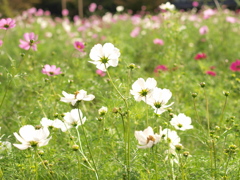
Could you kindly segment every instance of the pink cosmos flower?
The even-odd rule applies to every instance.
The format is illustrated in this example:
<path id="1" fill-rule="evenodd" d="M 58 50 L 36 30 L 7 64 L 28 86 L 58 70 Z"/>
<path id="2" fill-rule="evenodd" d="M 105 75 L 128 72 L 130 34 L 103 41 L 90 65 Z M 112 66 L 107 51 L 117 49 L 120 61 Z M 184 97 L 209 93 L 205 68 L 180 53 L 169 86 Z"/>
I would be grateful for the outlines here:
<path id="1" fill-rule="evenodd" d="M 3 42 L 4 41 L 0 40 L 0 48 L 2 46 Z"/>
<path id="2" fill-rule="evenodd" d="M 42 70 L 42 73 L 47 75 L 50 76 L 58 75 L 62 73 L 61 70 L 61 68 L 56 68 L 56 66 L 55 65 L 51 65 L 51 66 L 47 64 L 46 64 Z"/>
<path id="3" fill-rule="evenodd" d="M 164 65 L 160 65 L 156 66 L 156 68 L 154 70 L 155 73 L 159 73 L 159 71 L 167 71 L 169 69 Z"/>
<path id="4" fill-rule="evenodd" d="M 160 39 L 157 38 L 153 40 L 153 43 L 159 45 L 164 45 L 164 41 Z"/>
<path id="5" fill-rule="evenodd" d="M 236 23 L 237 21 L 237 19 L 233 17 L 228 16 L 227 18 L 226 16 L 226 21 L 230 23 Z"/>
<path id="6" fill-rule="evenodd" d="M 207 58 L 206 54 L 204 53 L 199 53 L 193 58 L 196 60 L 204 59 Z"/>
<path id="7" fill-rule="evenodd" d="M 236 71 L 240 72 L 240 60 L 237 59 L 237 60 L 230 65 L 230 70 L 232 71 Z"/>
<path id="8" fill-rule="evenodd" d="M 199 33 L 202 35 L 207 34 L 209 31 L 208 26 L 203 26 L 199 29 Z"/>
<path id="9" fill-rule="evenodd" d="M 216 72 L 212 71 L 206 71 L 206 74 L 213 76 L 216 76 Z"/>
<path id="10" fill-rule="evenodd" d="M 42 9 L 38 9 L 36 13 L 34 14 L 37 16 L 43 16 L 44 12 L 44 10 Z"/>
<path id="11" fill-rule="evenodd" d="M 70 13 L 69 12 L 67 9 L 63 9 L 62 11 L 62 15 L 65 16 L 66 16 Z"/>
<path id="12" fill-rule="evenodd" d="M 139 34 L 141 29 L 139 28 L 141 27 L 137 27 L 135 28 L 134 28 L 130 34 L 131 37 L 137 37 Z"/>
<path id="13" fill-rule="evenodd" d="M 193 7 L 198 7 L 199 5 L 200 4 L 196 1 L 193 1 L 192 4 Z"/>
<path id="14" fill-rule="evenodd" d="M 212 9 L 208 9 L 203 12 L 203 17 L 204 19 L 208 19 L 209 18 L 215 14 L 216 14 L 216 11 Z"/>
<path id="15" fill-rule="evenodd" d="M 85 47 L 84 43 L 79 41 L 75 41 L 74 44 L 75 49 L 81 52 L 83 52 Z"/>
<path id="16" fill-rule="evenodd" d="M 7 19 L 0 19 L 0 29 L 4 29 L 7 30 L 16 26 L 15 22 L 16 24 L 16 21 L 10 18 L 5 18 Z"/>
<path id="17" fill-rule="evenodd" d="M 96 69 L 96 74 L 97 74 L 102 77 L 106 75 L 107 74 L 103 71 L 98 69 L 97 71 Z"/>
<path id="18" fill-rule="evenodd" d="M 30 33 L 25 33 L 24 36 L 25 41 L 21 39 L 20 38 L 20 43 L 22 43 L 18 46 L 23 49 L 28 50 L 31 48 L 35 51 L 37 51 L 37 44 L 40 42 L 37 42 L 38 36 L 36 35 L 32 32 Z"/>
<path id="19" fill-rule="evenodd" d="M 94 12 L 96 10 L 97 6 L 97 4 L 95 3 L 91 3 L 89 7 L 89 11 L 92 12 Z"/>

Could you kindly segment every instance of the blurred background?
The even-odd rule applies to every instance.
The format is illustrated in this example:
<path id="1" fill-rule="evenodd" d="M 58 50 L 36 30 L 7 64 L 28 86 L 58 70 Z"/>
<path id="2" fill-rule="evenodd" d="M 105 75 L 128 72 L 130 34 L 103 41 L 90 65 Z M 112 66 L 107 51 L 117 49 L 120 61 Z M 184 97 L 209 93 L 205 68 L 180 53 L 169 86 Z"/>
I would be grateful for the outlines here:
<path id="1" fill-rule="evenodd" d="M 97 4 L 97 9 L 95 14 L 99 15 L 103 15 L 107 12 L 112 12 L 112 13 L 116 12 L 116 6 L 124 6 L 125 11 L 129 10 L 133 13 L 136 13 L 142 10 L 147 11 L 153 12 L 158 10 L 158 6 L 163 3 L 168 2 L 165 0 L 110 0 L 112 1 L 106 0 L 94 0 L 96 1 L 90 0 L 0 0 L 0 12 L 2 17 L 13 17 L 26 10 L 32 7 L 36 7 L 38 9 L 43 9 L 44 11 L 49 10 L 52 16 L 61 16 L 62 9 L 69 9 L 69 16 L 72 17 L 75 15 L 80 15 L 80 17 L 87 17 L 93 14 L 89 11 L 89 7 L 91 3 Z M 193 0 L 173 0 L 169 2 L 174 4 L 179 9 L 187 9 L 192 8 L 192 4 Z M 238 4 L 240 6 L 240 0 L 224 0 L 218 1 L 221 5 L 224 5 L 231 9 L 236 9 Z M 207 4 L 211 6 L 215 6 L 216 0 L 198 0 L 200 5 Z"/>

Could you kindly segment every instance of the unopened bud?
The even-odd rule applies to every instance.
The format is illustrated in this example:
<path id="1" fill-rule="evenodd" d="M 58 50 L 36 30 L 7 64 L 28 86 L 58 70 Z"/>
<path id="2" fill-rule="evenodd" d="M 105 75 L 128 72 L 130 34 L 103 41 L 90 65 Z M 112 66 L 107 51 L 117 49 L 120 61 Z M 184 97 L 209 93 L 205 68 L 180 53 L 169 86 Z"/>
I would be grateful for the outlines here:
<path id="1" fill-rule="evenodd" d="M 206 83 L 205 82 L 201 82 L 200 85 L 203 89 L 206 85 Z"/>
<path id="2" fill-rule="evenodd" d="M 72 148 L 73 151 L 77 151 L 79 148 L 79 146 L 77 145 L 73 145 Z"/>

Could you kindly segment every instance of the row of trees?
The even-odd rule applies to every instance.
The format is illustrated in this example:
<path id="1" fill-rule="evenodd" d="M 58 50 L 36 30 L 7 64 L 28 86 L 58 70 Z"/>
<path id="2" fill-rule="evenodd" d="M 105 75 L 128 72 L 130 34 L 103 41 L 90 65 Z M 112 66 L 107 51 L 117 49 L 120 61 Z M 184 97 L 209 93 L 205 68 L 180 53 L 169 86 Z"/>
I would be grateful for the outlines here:
<path id="1" fill-rule="evenodd" d="M 60 16 L 61 14 L 61 10 L 67 8 L 70 12 L 70 16 L 72 16 L 78 14 L 81 16 L 87 16 L 91 14 L 88 10 L 89 5 L 94 2 L 98 5 L 101 5 L 102 9 L 97 13 L 104 13 L 107 11 L 113 12 L 115 11 L 117 6 L 121 5 L 125 7 L 125 9 L 130 9 L 134 12 L 141 10 L 141 7 L 144 6 L 146 7 L 146 10 L 152 11 L 157 8 L 160 4 L 165 2 L 167 0 L 113 0 L 111 1 L 101 0 L 50 0 L 0 0 L 0 13 L 5 17 L 12 17 L 16 15 L 29 8 L 33 7 L 40 8 L 44 10 L 48 10 L 51 11 L 52 15 Z"/>

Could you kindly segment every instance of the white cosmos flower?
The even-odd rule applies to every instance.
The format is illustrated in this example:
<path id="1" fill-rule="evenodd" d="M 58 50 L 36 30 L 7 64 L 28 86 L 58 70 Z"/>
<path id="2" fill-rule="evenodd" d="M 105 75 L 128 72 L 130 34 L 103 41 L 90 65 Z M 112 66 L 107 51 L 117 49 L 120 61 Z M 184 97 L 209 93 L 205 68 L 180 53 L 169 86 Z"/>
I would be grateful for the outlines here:
<path id="1" fill-rule="evenodd" d="M 162 4 L 160 5 L 159 8 L 165 10 L 170 10 L 171 11 L 175 9 L 175 5 L 170 3 L 171 2 L 166 2 L 168 3 Z"/>
<path id="2" fill-rule="evenodd" d="M 175 150 L 176 149 L 171 149 L 171 148 L 167 150 L 163 153 L 166 154 L 165 162 L 166 161 L 169 159 L 171 164 L 173 165 L 174 163 L 179 164 L 179 159 L 178 155 Z"/>
<path id="3" fill-rule="evenodd" d="M 108 108 L 103 106 L 98 110 L 98 114 L 101 116 L 105 115 L 107 113 L 108 109 Z"/>
<path id="4" fill-rule="evenodd" d="M 49 128 L 44 127 L 39 129 L 35 129 L 34 126 L 30 125 L 26 125 L 22 127 L 21 127 L 19 131 L 19 134 L 15 132 L 16 133 L 13 133 L 17 140 L 21 142 L 23 144 L 12 144 L 16 147 L 21 150 L 24 150 L 30 147 L 34 147 L 38 146 L 39 147 L 47 145 L 51 137 L 49 139 L 48 137 L 50 133 L 48 129 Z"/>
<path id="5" fill-rule="evenodd" d="M 148 104 L 152 106 L 155 110 L 154 112 L 157 114 L 161 114 L 166 111 L 168 107 L 170 107 L 173 103 L 173 102 L 168 105 L 166 105 L 171 97 L 172 95 L 171 91 L 168 89 L 161 89 L 156 87 L 153 91 L 151 97 L 148 98 L 147 103 Z"/>
<path id="6" fill-rule="evenodd" d="M 173 131 L 167 128 L 163 130 L 162 129 L 160 126 L 160 135 L 161 139 L 165 141 L 165 142 L 169 144 L 170 148 L 175 149 L 175 145 L 179 145 L 180 143 L 180 137 L 178 136 L 176 131 Z"/>
<path id="7" fill-rule="evenodd" d="M 82 101 L 90 101 L 94 99 L 95 97 L 95 96 L 91 94 L 87 95 L 87 91 L 83 90 L 78 90 L 80 91 L 75 92 L 75 94 L 69 94 L 64 91 L 62 91 L 62 93 L 64 96 L 65 97 L 61 97 L 60 101 L 68 103 L 71 103 L 72 107 L 73 106 L 77 103 L 75 102 Z"/>
<path id="8" fill-rule="evenodd" d="M 150 148 L 154 145 L 160 141 L 160 135 L 156 134 L 154 134 L 153 130 L 150 126 L 143 131 L 135 131 L 135 136 L 138 141 L 138 142 L 140 146 L 136 146 L 139 148 L 145 149 L 146 148 Z"/>
<path id="9" fill-rule="evenodd" d="M 40 122 L 40 124 L 44 127 L 53 127 L 59 129 L 60 129 L 64 126 L 65 126 L 63 122 L 60 120 L 59 119 L 51 120 L 47 118 L 42 118 Z"/>
<path id="10" fill-rule="evenodd" d="M 106 67 L 107 68 L 110 66 L 116 67 L 118 64 L 118 59 L 120 55 L 120 52 L 118 48 L 114 47 L 114 45 L 110 43 L 106 43 L 102 46 L 101 44 L 97 44 L 91 49 L 90 54 L 90 59 L 93 60 L 88 62 L 95 64 L 98 70 L 99 69 L 103 71 L 106 71 Z"/>
<path id="11" fill-rule="evenodd" d="M 143 78 L 139 78 L 133 83 L 132 87 L 132 91 L 131 89 L 130 92 L 134 97 L 136 101 L 140 101 L 142 100 L 146 102 L 146 99 L 148 102 L 148 100 L 152 94 L 153 90 L 156 86 L 157 85 L 157 81 L 153 78 L 149 78 L 145 81 Z"/>
<path id="12" fill-rule="evenodd" d="M 185 114 L 181 113 L 177 116 L 176 115 L 171 119 L 170 124 L 176 128 L 177 130 L 181 130 L 184 131 L 188 129 L 193 129 L 193 126 L 191 124 L 191 118 L 186 116 Z"/>
<path id="13" fill-rule="evenodd" d="M 61 128 L 63 129 L 60 129 L 64 132 L 73 127 L 79 128 L 78 127 L 78 126 L 84 124 L 86 120 L 86 117 L 83 117 L 83 115 L 80 109 L 72 109 L 70 112 L 64 113 L 64 122 L 65 126 Z"/>

